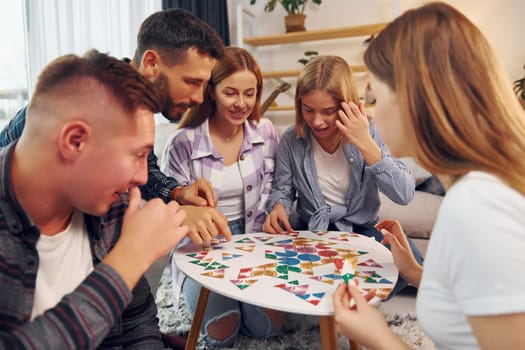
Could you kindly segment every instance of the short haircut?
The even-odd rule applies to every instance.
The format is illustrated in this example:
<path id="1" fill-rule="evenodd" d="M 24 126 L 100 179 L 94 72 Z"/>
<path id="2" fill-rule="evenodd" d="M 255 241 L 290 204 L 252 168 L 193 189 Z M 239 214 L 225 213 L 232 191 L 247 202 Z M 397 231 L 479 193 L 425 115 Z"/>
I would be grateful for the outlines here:
<path id="1" fill-rule="evenodd" d="M 216 63 L 212 71 L 204 97 L 203 103 L 190 110 L 182 119 L 179 127 L 193 127 L 201 124 L 215 113 L 216 107 L 216 103 L 211 97 L 211 90 L 223 80 L 235 73 L 246 70 L 252 72 L 255 76 L 257 81 L 256 90 L 256 99 L 254 108 L 248 119 L 257 122 L 260 120 L 260 102 L 262 93 L 263 81 L 262 74 L 259 66 L 255 59 L 247 50 L 236 47 L 227 47 L 224 52 L 224 57 Z"/>
<path id="2" fill-rule="evenodd" d="M 49 63 L 40 74 L 29 106 L 30 111 L 37 104 L 41 96 L 52 95 L 61 95 L 66 92 L 79 91 L 86 79 L 92 79 L 100 83 L 110 93 L 126 112 L 135 112 L 140 106 L 156 113 L 161 110 L 161 98 L 153 85 L 135 69 L 125 62 L 95 50 L 90 50 L 81 57 L 72 54 L 62 56 Z"/>
<path id="3" fill-rule="evenodd" d="M 140 27 L 137 37 L 137 48 L 133 59 L 136 65 L 140 65 L 144 53 L 148 50 L 154 50 L 158 52 L 164 63 L 171 66 L 182 62 L 186 57 L 188 50 L 193 47 L 201 54 L 205 54 L 217 60 L 223 57 L 224 43 L 217 33 L 207 23 L 184 10 L 180 9 L 168 9 L 170 10 L 161 11 L 154 13 L 144 20 Z"/>

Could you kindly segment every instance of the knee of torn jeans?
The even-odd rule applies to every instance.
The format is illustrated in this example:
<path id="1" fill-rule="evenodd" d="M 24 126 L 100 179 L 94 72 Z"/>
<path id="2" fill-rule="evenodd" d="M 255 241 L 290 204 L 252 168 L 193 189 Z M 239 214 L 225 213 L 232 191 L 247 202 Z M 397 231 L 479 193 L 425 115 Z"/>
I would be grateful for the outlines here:
<path id="1" fill-rule="evenodd" d="M 213 317 L 205 323 L 205 338 L 207 343 L 214 346 L 231 346 L 236 340 L 238 336 L 240 327 L 240 312 L 232 310 Z"/>

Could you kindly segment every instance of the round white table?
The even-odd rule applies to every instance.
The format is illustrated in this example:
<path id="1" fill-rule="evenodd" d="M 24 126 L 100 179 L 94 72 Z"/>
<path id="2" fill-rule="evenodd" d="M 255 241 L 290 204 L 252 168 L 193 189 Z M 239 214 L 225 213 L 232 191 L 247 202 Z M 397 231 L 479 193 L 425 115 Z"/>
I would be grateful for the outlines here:
<path id="1" fill-rule="evenodd" d="M 200 246 L 188 244 L 177 249 L 173 254 L 173 258 L 178 268 L 202 286 L 201 293 L 187 342 L 186 349 L 194 349 L 196 344 L 210 290 L 222 295 L 244 302 L 267 308 L 295 313 L 321 316 L 321 338 L 324 349 L 337 349 L 337 340 L 333 318 L 332 292 L 345 278 L 358 278 L 360 290 L 365 291 L 375 288 L 379 298 L 386 298 L 397 281 L 398 271 L 389 250 L 372 238 L 353 233 L 332 231 L 301 231 L 288 235 L 276 235 L 264 233 L 255 233 L 233 236 L 232 240 L 214 239 L 211 244 Z"/>

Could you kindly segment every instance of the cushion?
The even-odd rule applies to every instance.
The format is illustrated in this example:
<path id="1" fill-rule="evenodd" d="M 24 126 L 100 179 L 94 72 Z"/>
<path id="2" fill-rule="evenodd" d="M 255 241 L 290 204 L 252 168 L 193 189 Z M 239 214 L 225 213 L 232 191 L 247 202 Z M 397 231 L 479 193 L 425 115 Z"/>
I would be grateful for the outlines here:
<path id="1" fill-rule="evenodd" d="M 381 206 L 378 214 L 380 220 L 387 219 L 395 219 L 400 222 L 407 236 L 414 238 L 429 238 L 443 197 L 425 192 L 419 191 L 415 191 L 414 199 L 409 204 L 405 206 L 397 204 L 388 199 L 384 194 L 380 193 Z"/>

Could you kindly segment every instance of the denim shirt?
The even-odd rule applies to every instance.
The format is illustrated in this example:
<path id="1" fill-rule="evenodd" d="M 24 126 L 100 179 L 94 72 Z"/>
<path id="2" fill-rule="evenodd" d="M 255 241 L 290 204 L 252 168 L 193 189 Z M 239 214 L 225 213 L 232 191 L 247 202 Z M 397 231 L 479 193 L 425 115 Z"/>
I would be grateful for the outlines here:
<path id="1" fill-rule="evenodd" d="M 294 202 L 297 198 L 297 213 L 300 219 L 308 223 L 308 230 L 326 230 L 330 224 L 334 224 L 338 230 L 352 232 L 354 224 L 365 226 L 371 226 L 378 222 L 377 214 L 380 206 L 379 191 L 383 192 L 386 196 L 396 203 L 403 205 L 407 204 L 413 199 L 415 188 L 415 178 L 402 162 L 391 157 L 387 148 L 371 120 L 369 130 L 375 142 L 380 146 L 382 153 L 382 159 L 375 164 L 368 166 L 358 148 L 352 144 L 343 144 L 343 150 L 350 167 L 349 180 L 349 189 L 346 195 L 346 206 L 328 205 L 325 201 L 319 184 L 315 161 L 311 144 L 312 136 L 309 128 L 305 125 L 305 138 L 300 137 L 293 126 L 286 130 L 281 139 L 277 152 L 273 186 L 271 195 L 267 205 L 268 214 L 276 203 L 282 203 L 289 215 Z"/>
<path id="2" fill-rule="evenodd" d="M 101 262 L 119 238 L 124 212 L 128 204 L 122 201 L 113 205 L 108 213 L 103 217 L 84 215 L 92 252 L 94 269 L 72 293 L 65 295 L 58 304 L 30 322 L 39 263 L 38 253 L 36 246 L 41 232 L 22 208 L 15 195 L 10 177 L 10 167 L 14 144 L 0 150 L 0 349 L 81 349 L 88 348 L 111 349 L 134 348 L 163 349 L 156 317 L 156 308 L 148 283 L 143 276 L 131 293 L 124 281 L 114 269 Z"/>
<path id="3" fill-rule="evenodd" d="M 140 187 L 142 198 L 146 200 L 149 200 L 153 198 L 160 198 L 167 203 L 172 200 L 172 192 L 179 184 L 176 180 L 163 174 L 160 169 L 157 163 L 157 158 L 152 149 L 148 156 L 148 180 L 146 184 Z M 14 141 L 19 139 L 22 134 L 25 125 L 27 106 L 24 106 L 0 133 L 0 147 L 4 147 Z"/>

